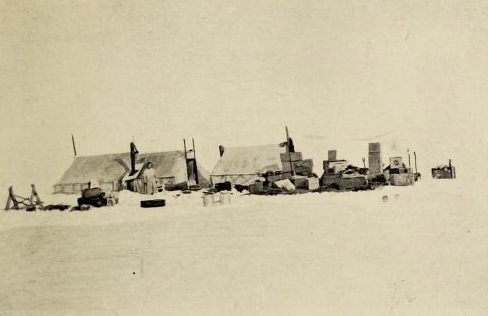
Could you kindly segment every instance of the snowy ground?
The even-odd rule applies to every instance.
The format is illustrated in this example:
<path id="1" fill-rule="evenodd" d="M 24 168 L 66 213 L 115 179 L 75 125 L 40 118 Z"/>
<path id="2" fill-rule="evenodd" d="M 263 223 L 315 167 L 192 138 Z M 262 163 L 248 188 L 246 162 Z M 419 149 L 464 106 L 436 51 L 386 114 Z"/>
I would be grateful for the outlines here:
<path id="1" fill-rule="evenodd" d="M 82 212 L 0 212 L 0 315 L 229 315 L 309 314 L 332 315 L 488 315 L 488 219 L 486 190 L 458 180 L 424 180 L 411 187 L 387 187 L 374 191 L 342 193 L 315 193 L 293 196 L 234 196 L 231 204 L 204 209 L 200 193 L 175 197 L 173 193 L 159 194 L 168 200 L 167 208 L 141 209 L 138 202 L 146 197 L 126 192 L 121 193 L 121 205 Z M 75 196 L 41 196 L 49 202 L 75 203 Z M 382 195 L 389 195 L 389 202 L 382 202 Z"/>

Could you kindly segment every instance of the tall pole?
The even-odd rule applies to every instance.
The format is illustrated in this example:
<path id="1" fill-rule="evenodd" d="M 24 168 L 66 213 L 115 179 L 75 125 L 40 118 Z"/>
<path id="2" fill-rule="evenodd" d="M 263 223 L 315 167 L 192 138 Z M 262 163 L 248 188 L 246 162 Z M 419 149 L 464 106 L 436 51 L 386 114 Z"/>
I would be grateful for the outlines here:
<path id="1" fill-rule="evenodd" d="M 199 183 L 198 170 L 196 156 L 195 145 L 193 137 L 192 139 L 193 151 L 195 167 L 195 179 L 197 186 Z"/>
<path id="2" fill-rule="evenodd" d="M 74 136 L 72 133 L 71 137 L 72 135 L 72 144 L 74 152 L 74 155 L 76 158 L 77 154 L 75 143 Z"/>
<path id="3" fill-rule="evenodd" d="M 183 141 L 184 145 L 184 151 L 185 163 L 187 174 L 187 181 L 191 180 L 189 178 L 189 176 L 190 176 L 188 164 L 188 159 L 186 143 L 186 139 L 184 137 Z"/>
<path id="4" fill-rule="evenodd" d="M 292 174 L 293 177 L 295 174 L 291 157 L 290 146 L 289 146 L 290 141 L 289 134 L 287 126 L 285 126 L 286 134 L 286 146 L 288 154 L 289 161 L 290 167 Z"/>
<path id="5" fill-rule="evenodd" d="M 415 169 L 415 173 L 417 173 L 417 160 L 416 153 L 414 150 L 413 155 L 414 153 L 414 159 Z"/>
<path id="6" fill-rule="evenodd" d="M 186 141 L 187 140 L 183 139 L 184 146 L 184 150 L 185 160 L 187 160 L 187 154 Z"/>
<path id="7" fill-rule="evenodd" d="M 408 148 L 407 151 L 408 155 L 408 159 L 409 169 L 411 166 L 410 151 Z"/>

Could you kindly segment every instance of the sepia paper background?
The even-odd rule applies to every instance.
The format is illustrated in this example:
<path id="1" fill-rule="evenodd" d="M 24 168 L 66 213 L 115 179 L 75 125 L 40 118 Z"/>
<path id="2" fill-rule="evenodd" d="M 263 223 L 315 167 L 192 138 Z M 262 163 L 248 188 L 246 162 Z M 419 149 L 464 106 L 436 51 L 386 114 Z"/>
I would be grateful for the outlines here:
<path id="1" fill-rule="evenodd" d="M 487 135 L 488 101 L 488 1 L 140 1 L 118 0 L 96 1 L 48 1 L 2 0 L 0 11 L 1 62 L 0 67 L 0 201 L 4 204 L 9 184 L 27 193 L 30 184 L 35 183 L 41 192 L 49 192 L 73 159 L 71 133 L 75 136 L 79 155 L 126 152 L 133 137 L 141 152 L 181 150 L 183 137 L 194 137 L 200 162 L 210 171 L 218 159 L 218 145 L 233 146 L 284 142 L 284 125 L 288 126 L 298 149 L 314 160 L 318 175 L 328 149 L 338 149 L 338 156 L 362 166 L 361 158 L 367 156 L 367 142 L 382 141 L 385 156 L 405 155 L 407 148 L 418 152 L 420 172 L 429 178 L 430 168 L 452 158 L 460 177 L 474 195 L 486 197 L 488 149 Z M 487 276 L 485 271 L 471 296 L 480 301 L 487 297 Z M 438 309 L 417 309 L 425 315 L 437 315 Z M 487 263 L 486 252 L 471 260 Z M 463 303 L 452 303 L 459 308 L 452 315 L 462 315 Z M 487 231 L 485 235 L 484 250 L 488 245 Z M 216 310 L 220 308 L 218 301 L 213 303 Z"/>

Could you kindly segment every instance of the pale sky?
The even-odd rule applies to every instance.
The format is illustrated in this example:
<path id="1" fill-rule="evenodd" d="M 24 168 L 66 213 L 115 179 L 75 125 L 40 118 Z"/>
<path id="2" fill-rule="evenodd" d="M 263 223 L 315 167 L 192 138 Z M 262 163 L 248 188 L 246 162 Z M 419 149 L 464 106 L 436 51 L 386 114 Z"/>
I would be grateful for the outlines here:
<path id="1" fill-rule="evenodd" d="M 473 166 L 487 163 L 488 39 L 488 1 L 393 1 L 108 1 L 1 1 L 1 37 L 0 92 L 1 118 L 1 192 L 6 192 L 6 184 L 14 184 L 19 192 L 28 191 L 31 181 L 48 192 L 72 161 L 71 134 L 75 134 L 79 155 L 125 152 L 133 135 L 140 152 L 182 149 L 182 137 L 195 137 L 199 159 L 210 171 L 218 160 L 218 145 L 233 146 L 284 142 L 284 126 L 288 125 L 298 150 L 315 162 L 315 171 L 319 174 L 328 149 L 337 149 L 340 157 L 361 165 L 361 157 L 367 157 L 367 138 L 389 133 L 376 139 L 383 142 L 384 157 L 405 155 L 407 147 L 418 152 L 420 170 L 427 176 L 432 166 L 453 157 L 460 177 L 474 174 Z"/>

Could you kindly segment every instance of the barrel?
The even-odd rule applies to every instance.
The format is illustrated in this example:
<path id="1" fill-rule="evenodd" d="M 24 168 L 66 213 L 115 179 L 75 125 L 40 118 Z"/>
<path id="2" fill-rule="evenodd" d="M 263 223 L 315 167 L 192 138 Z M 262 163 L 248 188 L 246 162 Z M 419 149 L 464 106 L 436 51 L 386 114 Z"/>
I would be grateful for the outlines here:
<path id="1" fill-rule="evenodd" d="M 203 198 L 203 203 L 204 207 L 212 206 L 213 202 L 213 194 L 204 194 L 202 198 Z"/>
<path id="2" fill-rule="evenodd" d="M 221 204 L 230 204 L 231 202 L 231 194 L 232 193 L 228 192 L 221 191 L 220 194 L 220 198 Z"/>

